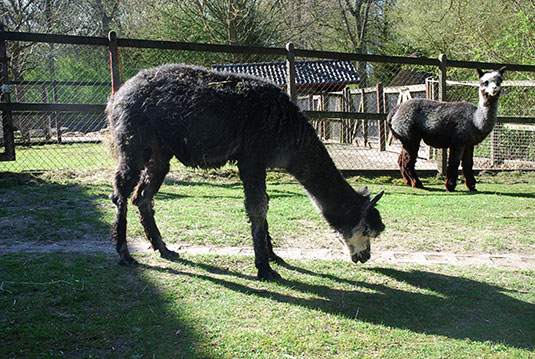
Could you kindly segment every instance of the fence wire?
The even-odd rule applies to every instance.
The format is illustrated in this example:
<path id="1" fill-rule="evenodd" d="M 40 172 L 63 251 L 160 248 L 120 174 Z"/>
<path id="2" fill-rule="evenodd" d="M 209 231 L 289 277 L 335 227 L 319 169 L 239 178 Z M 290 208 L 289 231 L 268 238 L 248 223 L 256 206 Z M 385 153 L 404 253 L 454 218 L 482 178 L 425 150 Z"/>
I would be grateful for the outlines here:
<path id="1" fill-rule="evenodd" d="M 305 111 L 317 111 L 386 113 L 399 103 L 411 98 L 423 98 L 438 99 L 438 67 L 378 62 L 359 63 L 345 60 L 297 57 L 296 62 L 297 80 L 296 85 L 298 106 Z M 11 61 L 9 84 L 12 102 L 22 103 L 105 104 L 111 90 L 108 47 L 100 46 L 21 42 L 15 44 L 7 41 L 7 49 L 18 62 Z M 103 113 L 71 112 L 20 112 L 13 112 L 13 122 L 15 129 L 16 161 L 0 162 L 0 171 L 37 170 L 68 168 L 95 169 L 113 166 L 113 160 L 107 146 L 106 120 Z M 331 118 L 311 119 L 317 134 L 325 144 L 339 169 L 344 170 L 398 170 L 397 159 L 401 146 L 389 133 L 383 121 Z M 168 63 L 185 63 L 220 70 L 246 72 L 286 87 L 286 57 L 281 55 L 258 55 L 254 54 L 125 47 L 119 47 L 123 81 L 126 81 L 142 69 Z M 474 167 L 478 169 L 535 169 L 535 124 L 499 123 L 491 134 L 476 148 Z M 535 72 L 507 72 L 499 107 L 499 116 L 535 116 Z M 448 71 L 447 96 L 449 101 L 465 101 L 478 104 L 477 74 L 474 69 L 455 68 Z M 416 169 L 436 169 L 436 151 L 422 143 Z M 0 141 L 4 141 L 3 130 L 0 125 Z"/>

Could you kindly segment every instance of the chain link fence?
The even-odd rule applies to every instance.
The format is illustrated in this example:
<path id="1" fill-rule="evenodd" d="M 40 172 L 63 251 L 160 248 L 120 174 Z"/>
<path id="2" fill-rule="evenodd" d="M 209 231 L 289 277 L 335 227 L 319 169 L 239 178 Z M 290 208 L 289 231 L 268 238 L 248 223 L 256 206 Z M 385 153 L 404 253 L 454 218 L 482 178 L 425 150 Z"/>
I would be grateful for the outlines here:
<path id="1" fill-rule="evenodd" d="M 87 38 L 68 36 L 0 32 L 0 40 L 6 48 L 7 56 L 3 61 L 6 68 L 1 78 L 3 97 L 1 105 L 3 125 L 0 129 L 1 146 L 7 148 L 6 125 L 12 122 L 16 160 L 0 162 L 0 171 L 44 170 L 67 168 L 92 169 L 113 167 L 114 162 L 107 146 L 106 120 L 103 112 L 104 106 L 111 91 L 109 41 L 104 38 Z M 410 98 L 439 98 L 439 61 L 432 59 L 365 56 L 295 50 L 295 100 L 300 108 L 308 114 L 318 135 L 325 144 L 340 170 L 398 170 L 397 158 L 402 145 L 390 136 L 385 124 L 386 113 L 397 104 Z M 166 63 L 185 63 L 220 70 L 249 73 L 266 79 L 286 88 L 288 81 L 286 49 L 160 42 L 118 39 L 121 79 L 126 81 L 140 70 Z M 500 100 L 499 114 L 502 118 L 491 135 L 476 148 L 474 169 L 535 169 L 535 67 L 510 65 Z M 448 101 L 478 102 L 476 66 L 497 68 L 497 64 L 468 63 L 466 68 L 459 62 L 448 68 L 446 93 Z M 437 170 L 436 150 L 421 144 L 417 169 Z"/>

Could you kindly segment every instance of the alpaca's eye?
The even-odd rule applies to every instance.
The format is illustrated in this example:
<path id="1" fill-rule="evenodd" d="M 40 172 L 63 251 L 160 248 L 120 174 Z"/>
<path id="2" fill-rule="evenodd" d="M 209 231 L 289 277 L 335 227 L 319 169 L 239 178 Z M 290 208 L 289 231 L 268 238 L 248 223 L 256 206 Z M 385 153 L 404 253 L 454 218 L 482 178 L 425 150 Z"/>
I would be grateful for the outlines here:
<path id="1" fill-rule="evenodd" d="M 489 82 L 487 81 L 485 81 L 485 83 L 484 81 L 482 85 L 484 86 L 488 86 Z"/>

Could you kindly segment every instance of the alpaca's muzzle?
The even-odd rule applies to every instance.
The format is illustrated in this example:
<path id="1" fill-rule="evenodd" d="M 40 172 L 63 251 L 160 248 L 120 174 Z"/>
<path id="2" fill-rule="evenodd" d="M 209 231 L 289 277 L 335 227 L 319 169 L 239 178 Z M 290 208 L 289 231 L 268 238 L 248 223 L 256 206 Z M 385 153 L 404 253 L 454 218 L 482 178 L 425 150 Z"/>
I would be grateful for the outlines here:
<path id="1" fill-rule="evenodd" d="M 366 249 L 363 250 L 354 254 L 351 254 L 351 258 L 354 263 L 360 263 L 358 262 L 364 263 L 370 259 L 371 255 L 371 250 L 369 241 L 368 241 Z"/>

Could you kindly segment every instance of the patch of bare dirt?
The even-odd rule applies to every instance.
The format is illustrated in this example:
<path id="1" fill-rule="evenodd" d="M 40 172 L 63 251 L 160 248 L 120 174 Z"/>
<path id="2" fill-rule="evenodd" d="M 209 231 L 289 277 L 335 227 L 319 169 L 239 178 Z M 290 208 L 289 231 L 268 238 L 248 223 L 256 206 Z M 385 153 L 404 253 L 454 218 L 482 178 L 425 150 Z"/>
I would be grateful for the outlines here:
<path id="1" fill-rule="evenodd" d="M 479 266 L 515 270 L 535 270 L 535 257 L 516 253 L 498 254 L 462 254 L 447 252 L 408 252 L 384 250 L 372 251 L 372 259 L 365 265 L 390 264 L 413 264 L 432 265 L 441 264 L 465 266 Z M 108 239 L 98 240 L 79 240 L 56 242 L 39 241 L 27 242 L 16 242 L 0 244 L 0 255 L 24 252 L 50 253 L 57 252 L 104 253 L 115 255 L 115 249 Z M 349 255 L 341 247 L 336 249 L 316 248 L 275 248 L 276 253 L 284 259 L 309 259 L 332 260 L 343 260 L 350 261 Z M 181 254 L 198 255 L 208 254 L 225 255 L 235 255 L 254 256 L 253 247 L 224 247 L 202 246 L 181 246 L 170 244 L 169 248 Z M 146 241 L 129 241 L 129 247 L 132 253 L 143 253 L 154 252 Z"/>

